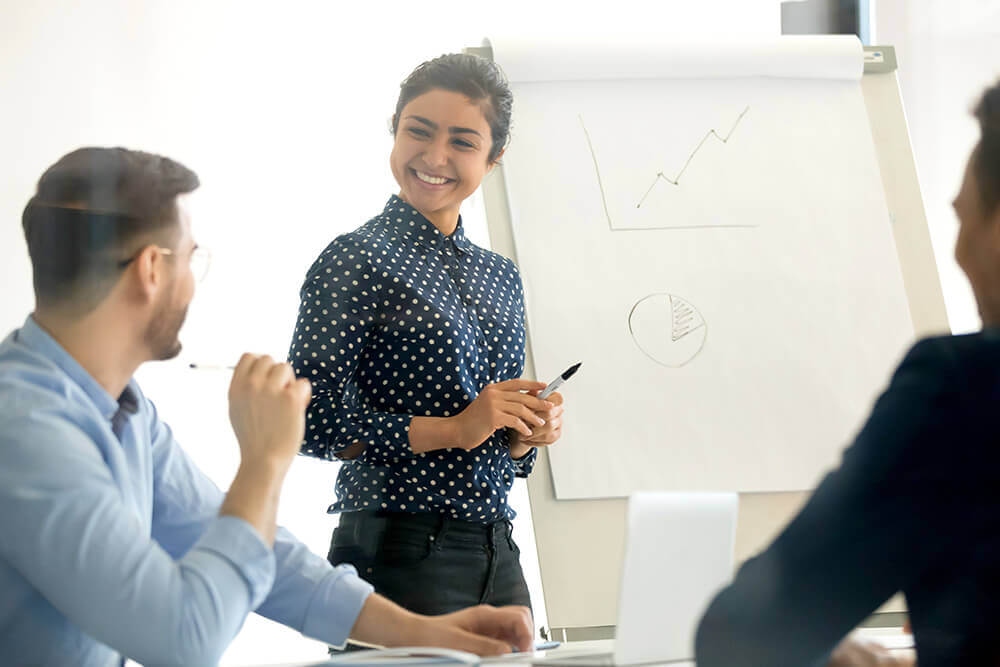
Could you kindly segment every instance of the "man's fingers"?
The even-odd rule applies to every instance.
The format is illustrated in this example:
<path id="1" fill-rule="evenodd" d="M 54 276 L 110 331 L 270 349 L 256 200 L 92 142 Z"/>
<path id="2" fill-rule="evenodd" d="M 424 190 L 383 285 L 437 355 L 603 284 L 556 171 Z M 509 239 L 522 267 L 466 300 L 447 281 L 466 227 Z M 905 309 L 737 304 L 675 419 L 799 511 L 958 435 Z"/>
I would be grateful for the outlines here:
<path id="1" fill-rule="evenodd" d="M 268 355 L 260 355 L 253 360 L 248 369 L 246 376 L 247 380 L 258 387 L 262 386 L 266 381 L 268 372 L 270 371 L 273 364 L 273 359 Z"/>
<path id="2" fill-rule="evenodd" d="M 230 388 L 231 388 L 244 380 L 250 369 L 253 363 L 256 359 L 256 355 L 249 353 L 244 353 L 241 356 L 235 367 L 231 381 Z"/>
<path id="3" fill-rule="evenodd" d="M 288 363 L 274 363 L 267 372 L 266 378 L 266 382 L 269 387 L 274 390 L 279 390 L 283 389 L 295 379 L 294 372 Z"/>
<path id="4" fill-rule="evenodd" d="M 296 395 L 303 407 L 307 407 L 311 399 L 311 384 L 307 378 L 300 378 L 294 381 L 293 389 L 296 393 Z"/>
<path id="5" fill-rule="evenodd" d="M 529 608 L 521 606 L 507 606 L 498 608 L 485 605 L 481 605 L 465 611 L 469 614 L 466 626 L 469 630 L 480 635 L 486 635 L 500 641 L 507 647 L 502 653 L 509 653 L 511 646 L 519 651 L 533 651 L 532 617 Z"/>
<path id="6" fill-rule="evenodd" d="M 499 615 L 505 616 L 507 620 L 501 626 L 505 631 L 501 638 L 519 651 L 526 652 L 533 651 L 534 646 L 533 633 L 533 621 L 531 612 L 527 607 L 513 606 L 499 608 L 494 611 Z"/>
<path id="7" fill-rule="evenodd" d="M 511 645 L 505 641 L 462 630 L 459 630 L 455 638 L 460 645 L 459 649 L 482 656 L 498 656 L 507 654 L 511 652 Z"/>

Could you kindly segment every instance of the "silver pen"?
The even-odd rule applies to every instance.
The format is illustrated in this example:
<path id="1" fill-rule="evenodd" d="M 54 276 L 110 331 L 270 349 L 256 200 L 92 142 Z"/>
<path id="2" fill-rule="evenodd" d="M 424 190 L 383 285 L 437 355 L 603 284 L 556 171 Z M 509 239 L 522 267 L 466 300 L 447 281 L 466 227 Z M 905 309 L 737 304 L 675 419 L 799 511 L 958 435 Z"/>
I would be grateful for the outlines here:
<path id="1" fill-rule="evenodd" d="M 547 385 L 545 389 L 536 397 L 543 400 L 555 391 L 577 371 L 583 362 L 573 365 Z"/>

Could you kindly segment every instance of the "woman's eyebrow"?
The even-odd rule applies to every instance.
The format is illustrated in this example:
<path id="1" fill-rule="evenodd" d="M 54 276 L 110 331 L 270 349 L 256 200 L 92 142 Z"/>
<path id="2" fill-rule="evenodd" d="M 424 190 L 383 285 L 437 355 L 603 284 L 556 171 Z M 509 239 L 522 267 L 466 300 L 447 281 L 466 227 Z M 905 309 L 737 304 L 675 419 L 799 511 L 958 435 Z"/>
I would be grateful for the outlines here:
<path id="1" fill-rule="evenodd" d="M 457 126 L 453 126 L 448 129 L 450 134 L 473 134 L 482 137 L 481 133 L 472 128 L 469 128 Z M 416 115 L 411 115 L 406 117 L 409 119 L 413 119 L 425 125 L 434 130 L 439 129 L 439 125 L 436 123 L 426 118 Z"/>

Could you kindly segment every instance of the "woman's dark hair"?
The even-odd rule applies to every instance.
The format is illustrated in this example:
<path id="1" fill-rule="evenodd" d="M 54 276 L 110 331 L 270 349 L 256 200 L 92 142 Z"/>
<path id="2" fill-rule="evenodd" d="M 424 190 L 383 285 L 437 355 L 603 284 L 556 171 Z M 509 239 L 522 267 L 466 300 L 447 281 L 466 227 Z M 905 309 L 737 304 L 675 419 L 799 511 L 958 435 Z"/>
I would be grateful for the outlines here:
<path id="1" fill-rule="evenodd" d="M 973 112 L 980 125 L 981 137 L 973 165 L 984 210 L 987 216 L 992 215 L 1000 204 L 1000 80 L 991 87 L 986 89 Z"/>
<path id="2" fill-rule="evenodd" d="M 487 59 L 469 54 L 447 54 L 421 64 L 403 81 L 392 122 L 392 134 L 396 133 L 403 108 L 415 98 L 433 89 L 441 89 L 463 94 L 474 102 L 482 104 L 484 116 L 491 129 L 492 143 L 487 162 L 494 163 L 508 143 L 513 100 L 513 96 L 506 78 L 498 65 Z"/>
<path id="3" fill-rule="evenodd" d="M 178 223 L 176 198 L 197 188 L 200 180 L 192 170 L 166 157 L 122 148 L 88 148 L 72 151 L 47 169 L 38 182 L 37 191 L 23 210 L 22 225 L 33 269 L 33 282 L 37 305 L 41 307 L 68 307 L 76 313 L 86 313 L 98 305 L 118 280 L 123 260 L 149 243 L 169 243 Z"/>

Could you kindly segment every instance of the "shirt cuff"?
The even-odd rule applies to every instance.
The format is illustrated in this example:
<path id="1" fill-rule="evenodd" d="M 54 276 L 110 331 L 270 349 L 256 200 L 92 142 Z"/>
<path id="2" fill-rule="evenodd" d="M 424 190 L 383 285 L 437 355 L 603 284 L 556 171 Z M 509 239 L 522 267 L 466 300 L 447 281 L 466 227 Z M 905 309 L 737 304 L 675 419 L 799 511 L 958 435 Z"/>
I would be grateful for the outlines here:
<path id="1" fill-rule="evenodd" d="M 213 553 L 231 563 L 247 583 L 250 594 L 249 610 L 256 609 L 268 595 L 272 587 L 276 571 L 276 563 L 272 549 L 266 545 L 256 530 L 246 520 L 233 516 L 221 516 L 214 520 L 195 546 L 196 549 Z"/>
<path id="2" fill-rule="evenodd" d="M 353 566 L 345 564 L 336 567 L 320 582 L 309 605 L 302 631 L 303 635 L 325 642 L 331 646 L 343 648 L 367 598 L 374 591 L 373 586 L 359 577 Z"/>
<path id="3" fill-rule="evenodd" d="M 510 457 L 515 472 L 515 476 L 525 478 L 530 474 L 534 466 L 535 461 L 537 457 L 538 447 L 532 447 L 527 454 L 518 459 Z"/>
<path id="4" fill-rule="evenodd" d="M 364 415 L 360 432 L 355 440 L 365 443 L 365 448 L 359 457 L 361 463 L 374 466 L 384 466 L 414 459 L 416 455 L 409 442 L 409 432 L 412 415 L 379 412 Z"/>

